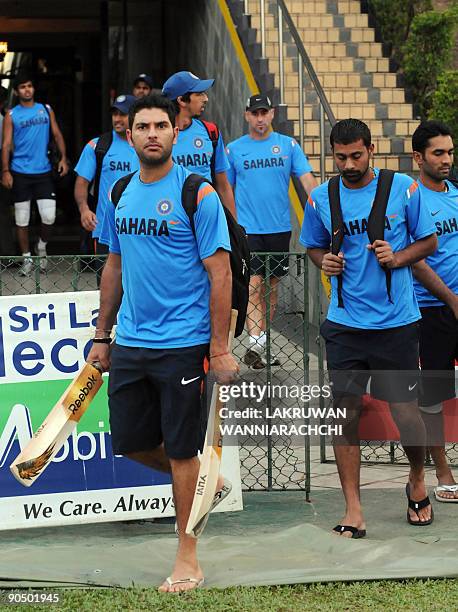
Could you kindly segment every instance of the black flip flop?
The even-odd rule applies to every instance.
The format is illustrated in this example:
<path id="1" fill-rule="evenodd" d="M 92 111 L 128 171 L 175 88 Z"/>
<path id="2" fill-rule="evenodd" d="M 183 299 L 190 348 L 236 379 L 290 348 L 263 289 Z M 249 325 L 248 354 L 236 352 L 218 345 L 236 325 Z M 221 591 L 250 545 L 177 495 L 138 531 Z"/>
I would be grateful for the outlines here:
<path id="1" fill-rule="evenodd" d="M 429 497 L 427 496 L 423 499 L 417 502 L 412 500 L 410 497 L 410 485 L 411 484 L 407 483 L 406 488 L 406 495 L 408 499 L 408 507 L 413 510 L 419 519 L 418 511 L 430 505 L 431 505 L 431 518 L 426 521 L 415 521 L 411 519 L 408 509 L 406 514 L 407 521 L 410 525 L 417 526 L 427 526 L 432 524 L 434 519 L 434 512 Z"/>
<path id="2" fill-rule="evenodd" d="M 345 532 L 349 532 L 352 534 L 350 539 L 358 539 L 366 537 L 366 529 L 359 529 L 356 527 L 348 525 L 340 525 L 340 524 L 333 528 L 333 531 L 341 535 Z"/>

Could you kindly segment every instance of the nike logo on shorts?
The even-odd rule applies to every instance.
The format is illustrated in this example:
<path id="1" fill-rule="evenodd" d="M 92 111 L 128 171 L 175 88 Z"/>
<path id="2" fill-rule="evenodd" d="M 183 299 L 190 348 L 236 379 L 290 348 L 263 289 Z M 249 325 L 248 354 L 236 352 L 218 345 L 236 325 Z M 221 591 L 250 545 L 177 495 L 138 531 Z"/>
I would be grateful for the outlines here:
<path id="1" fill-rule="evenodd" d="M 408 389 L 410 390 L 408 391 L 412 391 L 417 385 L 417 383 L 413 384 L 415 385 L 409 385 Z"/>
<path id="2" fill-rule="evenodd" d="M 188 380 L 183 377 L 182 376 L 181 383 L 182 385 L 186 385 L 199 379 L 201 377 L 199 376 L 196 377 L 191 379 L 188 379 Z"/>

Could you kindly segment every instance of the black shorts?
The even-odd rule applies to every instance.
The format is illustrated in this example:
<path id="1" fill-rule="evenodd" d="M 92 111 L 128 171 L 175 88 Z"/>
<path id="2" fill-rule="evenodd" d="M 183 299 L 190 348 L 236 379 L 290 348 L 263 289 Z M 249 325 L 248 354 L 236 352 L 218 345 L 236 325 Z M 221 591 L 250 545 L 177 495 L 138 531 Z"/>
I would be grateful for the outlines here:
<path id="1" fill-rule="evenodd" d="M 208 344 L 176 349 L 155 349 L 127 347 L 115 344 L 112 351 L 108 393 L 109 399 L 111 435 L 114 454 L 128 454 L 134 452 L 152 450 L 163 443 L 168 457 L 174 459 L 185 459 L 194 457 L 203 446 L 206 426 L 206 412 L 202 392 L 205 377 L 204 360 L 208 353 Z"/>
<path id="2" fill-rule="evenodd" d="M 418 326 L 416 322 L 408 325 L 382 330 L 370 330 L 353 328 L 325 320 L 321 327 L 321 333 L 326 343 L 327 362 L 335 400 L 346 395 L 362 396 L 366 391 L 369 378 L 371 378 L 370 393 L 375 398 L 393 403 L 416 401 L 418 395 L 419 377 Z"/>
<path id="3" fill-rule="evenodd" d="M 421 375 L 421 391 L 419 400 L 420 406 L 431 406 L 455 397 L 455 361 L 458 357 L 458 323 L 451 309 L 445 306 L 421 308 L 422 319 L 420 321 L 420 361 L 422 370 Z"/>
<path id="4" fill-rule="evenodd" d="M 280 277 L 287 275 L 289 270 L 289 257 L 282 254 L 289 252 L 291 232 L 280 232 L 282 233 L 262 234 L 252 234 L 248 235 L 248 242 L 251 253 L 252 251 L 251 264 L 251 275 L 255 275 L 266 276 L 266 256 L 258 256 L 255 252 L 268 253 L 280 253 L 281 255 L 273 255 L 268 258 L 269 264 L 269 276 Z"/>
<path id="5" fill-rule="evenodd" d="M 12 172 L 13 180 L 13 185 L 12 192 L 14 203 L 40 199 L 48 199 L 55 200 L 56 196 L 52 175 L 50 172 L 42 174 L 25 174 L 14 172 Z"/>

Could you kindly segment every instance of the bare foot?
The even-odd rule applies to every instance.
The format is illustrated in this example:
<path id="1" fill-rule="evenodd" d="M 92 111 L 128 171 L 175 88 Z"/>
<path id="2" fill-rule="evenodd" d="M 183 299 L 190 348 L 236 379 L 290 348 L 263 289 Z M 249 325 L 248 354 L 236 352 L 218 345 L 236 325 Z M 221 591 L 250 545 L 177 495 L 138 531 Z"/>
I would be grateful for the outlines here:
<path id="1" fill-rule="evenodd" d="M 177 559 L 174 569 L 170 577 L 170 582 L 166 579 L 158 589 L 159 592 L 179 593 L 182 592 L 195 589 L 200 585 L 203 580 L 204 576 L 200 566 L 182 562 Z"/>
<path id="2" fill-rule="evenodd" d="M 415 479 L 409 478 L 409 496 L 412 501 L 417 502 L 421 501 L 427 497 L 427 492 L 424 479 Z M 410 508 L 408 508 L 409 515 L 412 522 L 422 522 L 429 521 L 431 518 L 432 507 L 431 504 L 417 511 Z"/>
<path id="3" fill-rule="evenodd" d="M 357 528 L 359 530 L 366 530 L 366 525 L 363 516 L 361 512 L 347 512 L 341 521 L 339 525 L 345 526 L 349 526 Z M 352 538 L 352 533 L 349 531 L 344 531 L 340 534 L 333 530 L 332 533 L 339 536 L 339 537 Z"/>

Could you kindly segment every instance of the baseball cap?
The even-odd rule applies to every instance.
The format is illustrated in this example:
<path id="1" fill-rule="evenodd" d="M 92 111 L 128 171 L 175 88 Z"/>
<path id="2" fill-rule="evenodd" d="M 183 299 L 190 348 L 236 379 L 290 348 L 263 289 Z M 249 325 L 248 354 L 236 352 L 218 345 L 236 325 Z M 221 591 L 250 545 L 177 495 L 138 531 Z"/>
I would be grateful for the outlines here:
<path id="1" fill-rule="evenodd" d="M 268 96 L 260 94 L 255 94 L 248 99 L 246 105 L 246 111 L 254 111 L 260 109 L 264 109 L 268 110 L 272 108 L 272 104 L 270 99 Z"/>
<path id="2" fill-rule="evenodd" d="M 153 88 L 153 81 L 152 77 L 144 73 L 141 73 L 135 78 L 133 82 L 133 86 L 134 86 L 140 81 L 144 81 L 151 88 Z"/>
<path id="3" fill-rule="evenodd" d="M 164 84 L 162 90 L 163 95 L 172 100 L 174 100 L 187 93 L 196 93 L 203 92 L 210 88 L 214 83 L 214 79 L 201 79 L 189 71 L 180 71 L 168 78 Z"/>
<path id="4" fill-rule="evenodd" d="M 128 114 L 131 107 L 133 103 L 137 101 L 136 97 L 132 95 L 119 95 L 113 102 L 110 109 L 115 109 L 119 110 L 122 114 Z"/>

